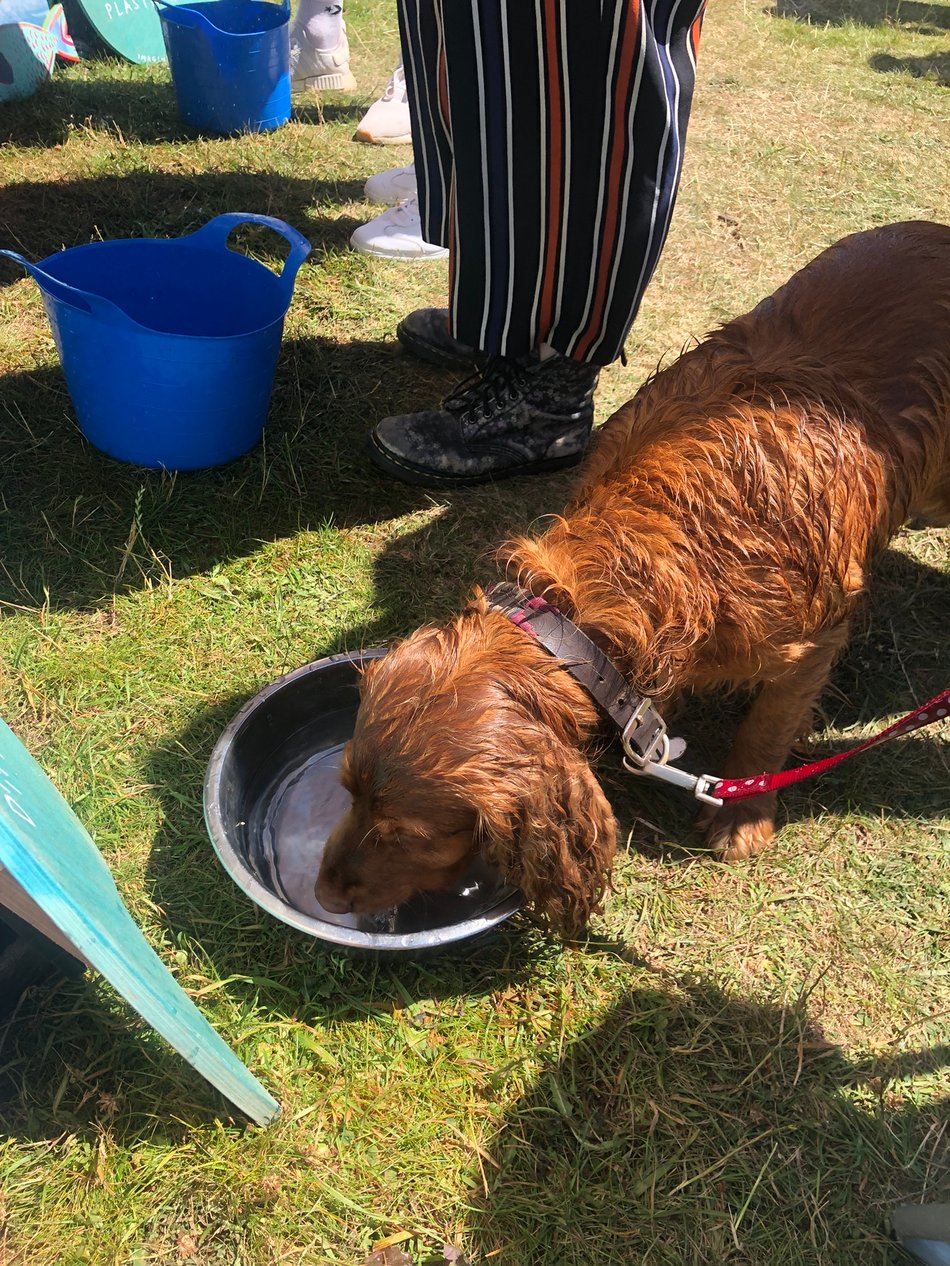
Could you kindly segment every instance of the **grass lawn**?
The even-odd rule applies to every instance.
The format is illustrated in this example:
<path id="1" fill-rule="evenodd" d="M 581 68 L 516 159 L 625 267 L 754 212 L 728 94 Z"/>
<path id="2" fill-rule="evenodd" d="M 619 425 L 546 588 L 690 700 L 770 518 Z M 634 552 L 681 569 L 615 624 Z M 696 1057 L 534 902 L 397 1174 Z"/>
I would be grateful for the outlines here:
<path id="1" fill-rule="evenodd" d="M 272 1128 L 249 1128 L 96 977 L 32 989 L 0 1036 L 0 1262 L 9 1265 L 361 1266 L 375 1242 L 396 1235 L 418 1265 L 457 1245 L 476 1266 L 693 1266 L 896 1266 L 906 1258 L 888 1239 L 888 1211 L 897 1203 L 950 1199 L 950 745 L 946 727 L 908 737 L 784 795 L 780 837 L 754 864 L 716 865 L 694 849 L 690 806 L 677 792 L 634 784 L 611 754 L 600 769 L 626 837 L 609 906 L 586 944 L 562 947 L 518 915 L 495 936 L 431 957 L 362 957 L 320 946 L 272 921 L 238 891 L 216 863 L 201 820 L 201 782 L 214 740 L 241 703 L 279 673 L 328 653 L 382 643 L 454 610 L 493 542 L 564 502 L 569 476 L 437 497 L 376 477 L 361 450 L 366 427 L 383 414 L 431 405 L 453 381 L 398 354 L 392 331 L 403 312 L 445 297 L 444 264 L 382 264 L 347 250 L 350 231 L 374 212 L 361 198 L 365 177 L 410 155 L 351 143 L 355 121 L 386 83 L 398 46 L 390 0 L 346 0 L 358 95 L 311 103 L 274 135 L 198 140 L 178 122 L 166 68 L 97 61 L 62 70 L 30 101 L 0 107 L 0 243 L 33 258 L 100 237 L 176 236 L 227 210 L 279 215 L 313 241 L 288 319 L 265 443 L 224 469 L 169 477 L 118 464 L 90 449 L 77 430 L 37 288 L 10 264 L 0 270 L 0 713 L 42 763 L 96 839 L 133 914 L 176 978 L 284 1107 Z M 777 8 L 717 0 L 706 19 L 684 179 L 669 241 L 621 365 L 606 370 L 597 406 L 602 420 L 657 363 L 720 320 L 744 310 L 839 235 L 895 219 L 950 219 L 948 0 L 778 0 Z M 864 618 L 834 676 L 813 749 L 835 751 L 935 694 L 950 682 L 950 541 L 946 532 L 906 532 L 881 563 Z M 716 770 L 735 705 L 706 702 L 682 717 L 691 768 Z M 281 240 L 261 229 L 241 236 L 261 260 L 279 266 Z"/>

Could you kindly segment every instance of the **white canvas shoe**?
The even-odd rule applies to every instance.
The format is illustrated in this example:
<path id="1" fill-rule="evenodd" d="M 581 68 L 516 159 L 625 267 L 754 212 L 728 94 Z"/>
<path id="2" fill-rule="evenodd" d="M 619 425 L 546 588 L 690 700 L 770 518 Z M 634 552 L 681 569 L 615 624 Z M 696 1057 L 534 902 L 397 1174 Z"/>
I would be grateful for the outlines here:
<path id="1" fill-rule="evenodd" d="M 388 259 L 428 260 L 446 258 L 449 253 L 446 248 L 426 242 L 423 238 L 421 220 L 416 199 L 408 198 L 356 229 L 351 236 L 350 243 L 356 250 L 368 255 Z"/>
<path id="2" fill-rule="evenodd" d="M 291 33 L 290 42 L 291 90 L 294 95 L 305 92 L 335 90 L 351 92 L 356 90 L 357 84 L 349 65 L 349 50 L 346 32 L 344 25 L 339 44 L 333 49 L 326 50 L 314 47 L 308 40 L 304 30 Z"/>
<path id="3" fill-rule="evenodd" d="M 401 62 L 393 73 L 382 97 L 373 104 L 364 115 L 357 128 L 354 139 L 361 142 L 382 145 L 411 144 L 410 117 L 404 71 Z"/>
<path id="4" fill-rule="evenodd" d="M 388 171 L 378 173 L 368 178 L 364 187 L 364 192 L 367 199 L 390 207 L 403 200 L 416 197 L 417 184 L 413 165 L 394 168 Z"/>

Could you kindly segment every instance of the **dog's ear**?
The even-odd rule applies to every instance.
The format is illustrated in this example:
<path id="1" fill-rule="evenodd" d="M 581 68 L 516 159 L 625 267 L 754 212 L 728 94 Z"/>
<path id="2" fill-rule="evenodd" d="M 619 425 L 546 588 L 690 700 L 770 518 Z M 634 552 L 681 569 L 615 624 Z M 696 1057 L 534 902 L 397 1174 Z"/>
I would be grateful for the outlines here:
<path id="1" fill-rule="evenodd" d="M 543 753 L 530 780 L 517 780 L 491 802 L 482 804 L 480 816 L 480 843 L 482 855 L 523 891 L 526 901 L 559 933 L 566 937 L 581 933 L 591 915 L 598 912 L 609 885 L 609 876 L 616 848 L 616 824 L 612 810 L 587 761 L 575 747 L 552 741 L 550 731 L 540 736 L 536 754 Z"/>

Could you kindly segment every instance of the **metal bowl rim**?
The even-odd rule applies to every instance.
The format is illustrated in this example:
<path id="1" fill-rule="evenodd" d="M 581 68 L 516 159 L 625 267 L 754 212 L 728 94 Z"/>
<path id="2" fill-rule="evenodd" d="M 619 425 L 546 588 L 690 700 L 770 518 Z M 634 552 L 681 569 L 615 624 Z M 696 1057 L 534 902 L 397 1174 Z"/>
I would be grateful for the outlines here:
<path id="1" fill-rule="evenodd" d="M 360 652 L 346 652 L 324 657 L 282 675 L 244 703 L 222 732 L 214 746 L 203 784 L 203 805 L 205 825 L 215 852 L 222 866 L 239 889 L 275 918 L 321 941 L 357 948 L 395 950 L 424 948 L 448 944 L 474 936 L 495 926 L 520 908 L 523 899 L 517 889 L 481 916 L 428 931 L 398 934 L 374 933 L 343 927 L 306 915 L 283 902 L 256 878 L 230 843 L 221 817 L 219 791 L 225 760 L 246 721 L 271 697 L 298 679 L 341 663 L 356 664 L 385 656 L 387 647 L 374 647 Z"/>

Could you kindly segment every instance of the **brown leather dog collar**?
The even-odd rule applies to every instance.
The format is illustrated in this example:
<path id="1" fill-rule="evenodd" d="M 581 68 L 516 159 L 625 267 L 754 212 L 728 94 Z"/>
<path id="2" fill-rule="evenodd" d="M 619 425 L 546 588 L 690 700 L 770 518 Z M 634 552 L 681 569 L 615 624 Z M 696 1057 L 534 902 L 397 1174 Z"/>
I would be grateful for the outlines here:
<path id="1" fill-rule="evenodd" d="M 618 728 L 625 753 L 638 764 L 658 762 L 663 763 L 672 755 L 679 755 L 685 745 L 679 740 L 673 740 L 679 750 L 672 752 L 665 722 L 648 698 L 638 695 L 612 662 L 587 635 L 555 606 L 512 583 L 500 582 L 489 586 L 486 592 L 489 606 L 503 614 L 517 627 L 532 637 L 553 656 L 561 660 L 566 668 Z"/>

